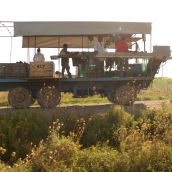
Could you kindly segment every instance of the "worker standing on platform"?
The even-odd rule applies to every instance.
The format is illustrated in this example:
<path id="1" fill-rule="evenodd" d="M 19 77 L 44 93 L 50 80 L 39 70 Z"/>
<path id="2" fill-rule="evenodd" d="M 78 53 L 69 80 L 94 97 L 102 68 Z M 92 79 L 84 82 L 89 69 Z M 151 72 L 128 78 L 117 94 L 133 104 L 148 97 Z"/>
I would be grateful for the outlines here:
<path id="1" fill-rule="evenodd" d="M 117 35 L 115 42 L 116 53 L 117 52 L 128 52 L 129 50 L 128 49 L 128 45 L 127 41 L 126 41 L 124 36 L 121 37 L 120 35 Z"/>
<path id="2" fill-rule="evenodd" d="M 94 50 L 96 52 L 101 53 L 105 52 L 104 44 L 103 39 L 103 37 L 102 36 L 98 36 L 98 38 L 96 42 L 95 41 Z"/>
<path id="3" fill-rule="evenodd" d="M 115 44 L 116 52 L 129 52 L 128 48 L 128 44 L 124 36 L 118 35 L 116 35 Z M 128 67 L 128 59 L 126 58 L 117 58 L 116 60 L 117 68 L 120 70 L 125 69 L 125 71 Z"/>
<path id="4" fill-rule="evenodd" d="M 71 78 L 72 78 L 70 71 L 69 60 L 69 58 L 67 57 L 62 57 L 61 59 L 62 73 L 62 77 L 64 77 L 65 68 L 68 74 L 68 77 Z M 66 55 L 70 53 L 67 51 L 68 45 L 67 44 L 63 44 L 63 48 L 60 53 L 60 55 Z"/>

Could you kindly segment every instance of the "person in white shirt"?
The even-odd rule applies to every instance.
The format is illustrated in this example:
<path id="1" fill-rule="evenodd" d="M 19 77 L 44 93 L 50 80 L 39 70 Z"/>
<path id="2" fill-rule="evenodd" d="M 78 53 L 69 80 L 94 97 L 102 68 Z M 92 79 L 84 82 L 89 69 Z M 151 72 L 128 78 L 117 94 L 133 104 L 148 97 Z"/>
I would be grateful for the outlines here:
<path id="1" fill-rule="evenodd" d="M 39 49 L 38 47 L 37 52 L 34 56 L 33 61 L 36 62 L 44 62 L 45 60 L 44 56 L 41 52 L 40 47 Z"/>
<path id="2" fill-rule="evenodd" d="M 95 42 L 94 49 L 95 52 L 101 53 L 105 52 L 104 44 L 102 36 L 98 36 L 98 40 Z"/>
<path id="3" fill-rule="evenodd" d="M 94 45 L 94 52 L 97 54 L 105 52 L 104 44 L 103 39 L 103 37 L 102 36 L 98 36 L 97 40 Z M 97 58 L 94 59 L 94 64 L 96 65 L 95 68 L 96 73 L 97 71 L 97 74 L 103 74 L 104 72 L 104 61 L 101 60 Z"/>

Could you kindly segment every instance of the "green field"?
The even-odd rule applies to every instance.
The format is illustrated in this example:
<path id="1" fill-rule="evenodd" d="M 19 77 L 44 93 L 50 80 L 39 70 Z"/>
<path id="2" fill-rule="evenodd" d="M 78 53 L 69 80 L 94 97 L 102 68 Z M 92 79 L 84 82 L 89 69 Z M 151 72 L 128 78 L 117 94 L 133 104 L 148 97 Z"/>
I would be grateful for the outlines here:
<path id="1" fill-rule="evenodd" d="M 172 99 L 172 79 L 166 78 L 156 78 L 151 85 L 147 90 L 142 90 L 139 95 L 138 94 L 137 100 L 159 100 Z M 100 96 L 94 96 L 86 98 L 74 98 L 73 99 L 72 94 L 66 93 L 67 94 L 62 93 L 61 103 L 60 103 L 61 105 L 70 104 L 80 104 L 99 103 L 106 103 L 110 102 L 106 99 L 108 98 L 103 98 Z M 8 93 L 6 92 L 1 92 L 0 95 L 0 106 L 6 106 L 8 105 L 7 96 Z"/>
<path id="2" fill-rule="evenodd" d="M 172 79 L 168 78 L 156 78 L 151 85 L 147 90 L 142 90 L 138 96 L 137 100 L 159 100 L 172 99 Z"/>

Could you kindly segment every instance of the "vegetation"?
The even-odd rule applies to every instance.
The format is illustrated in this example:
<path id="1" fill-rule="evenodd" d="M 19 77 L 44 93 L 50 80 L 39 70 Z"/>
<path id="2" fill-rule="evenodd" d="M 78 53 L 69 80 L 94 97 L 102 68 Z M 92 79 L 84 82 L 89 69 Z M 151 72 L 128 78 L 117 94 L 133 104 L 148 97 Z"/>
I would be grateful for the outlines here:
<path id="1" fill-rule="evenodd" d="M 152 84 L 149 88 L 150 89 L 144 90 L 142 90 L 138 96 L 137 100 L 159 100 L 172 99 L 172 79 L 168 78 L 158 78 L 154 79 L 154 80 Z"/>
<path id="2" fill-rule="evenodd" d="M 6 149 L 5 153 L 1 156 L 1 160 L 8 161 L 9 165 L 10 164 L 17 160 L 16 159 L 20 158 L 24 158 L 29 151 L 30 151 L 32 147 L 31 143 L 38 144 L 41 139 L 45 139 L 47 137 L 48 131 L 48 125 L 49 125 L 45 117 L 41 116 L 41 114 L 35 113 L 34 112 L 30 113 L 26 110 L 23 111 L 18 111 L 14 112 L 12 111 L 7 114 L 1 114 L 0 119 L 0 147 L 2 147 Z M 16 155 L 15 158 L 10 156 L 14 151 Z"/>
<path id="3" fill-rule="evenodd" d="M 8 105 L 8 101 L 7 96 L 8 98 L 8 92 L 0 92 L 0 106 L 7 106 Z"/>
<path id="4" fill-rule="evenodd" d="M 62 96 L 61 103 L 59 103 L 63 105 L 68 104 L 84 104 L 95 103 L 93 104 L 97 103 L 95 104 L 102 103 L 107 103 L 109 102 L 107 98 L 103 97 L 99 96 L 101 95 L 96 95 L 84 98 L 74 98 L 73 99 L 72 94 L 68 93 L 64 94 L 62 94 Z"/>
<path id="5" fill-rule="evenodd" d="M 51 119 L 47 120 L 44 110 L 41 115 L 35 111 L 31 113 L 27 110 L 14 111 L 4 115 L 0 115 L 0 171 L 4 172 L 8 171 L 27 172 L 31 171 L 34 172 L 40 171 L 45 172 L 57 171 L 84 172 L 88 171 L 93 172 L 130 171 L 134 172 L 141 171 L 172 171 L 172 108 L 165 106 L 158 110 L 148 110 L 136 116 L 126 112 L 120 107 L 111 108 L 108 113 L 89 116 L 73 114 L 70 116 L 66 114 L 55 116 Z M 56 110 L 51 113 L 56 113 Z"/>
<path id="6" fill-rule="evenodd" d="M 58 109 L 50 111 L 33 109 L 31 110 L 12 110 L 0 112 L 0 171 L 5 172 L 50 172 L 54 171 L 77 172 L 111 172 L 118 171 L 122 172 L 153 171 L 172 171 L 172 108 L 165 105 L 159 110 L 148 110 L 136 115 L 125 112 L 122 107 L 118 106 L 111 109 L 106 113 L 98 114 L 86 115 L 73 110 L 69 113 L 59 113 Z M 157 78 L 148 90 L 141 91 L 138 97 L 139 100 L 171 99 L 172 87 L 172 80 L 165 78 L 163 79 Z M 107 99 L 94 96 L 90 98 L 78 99 L 73 99 L 71 94 L 63 94 L 61 104 L 93 103 L 108 102 Z M 0 105 L 7 105 L 7 93 L 5 92 L 0 94 Z"/>

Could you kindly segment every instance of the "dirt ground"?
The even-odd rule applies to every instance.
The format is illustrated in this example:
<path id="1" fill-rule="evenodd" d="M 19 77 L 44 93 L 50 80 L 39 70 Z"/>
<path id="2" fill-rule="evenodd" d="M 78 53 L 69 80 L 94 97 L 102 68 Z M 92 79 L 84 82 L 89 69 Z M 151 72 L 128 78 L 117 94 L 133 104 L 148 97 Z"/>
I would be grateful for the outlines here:
<path id="1" fill-rule="evenodd" d="M 34 112 L 38 112 L 43 113 L 48 115 L 51 114 L 64 114 L 69 113 L 71 114 L 76 113 L 74 114 L 90 115 L 88 116 L 95 114 L 108 112 L 107 111 L 110 109 L 118 105 L 116 105 L 109 103 L 105 103 L 107 104 L 95 104 L 77 105 L 62 105 L 58 106 L 54 109 L 42 109 L 38 106 L 33 106 L 27 109 L 28 110 Z M 163 104 L 170 104 L 172 103 L 171 100 L 159 100 L 155 101 L 141 101 L 135 102 L 133 106 L 126 106 L 122 108 L 124 108 L 126 112 L 128 112 L 132 114 L 138 113 L 144 110 L 149 109 L 157 109 L 161 107 L 162 107 Z M 19 111 L 17 109 L 13 109 L 10 107 L 0 107 L 0 115 L 9 112 Z"/>

